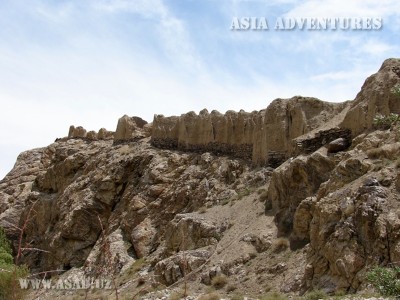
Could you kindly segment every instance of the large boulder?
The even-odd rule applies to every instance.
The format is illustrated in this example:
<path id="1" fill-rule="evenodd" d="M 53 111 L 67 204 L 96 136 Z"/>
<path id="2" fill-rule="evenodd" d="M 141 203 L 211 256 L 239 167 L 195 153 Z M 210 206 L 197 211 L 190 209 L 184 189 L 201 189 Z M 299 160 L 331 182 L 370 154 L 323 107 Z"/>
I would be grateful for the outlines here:
<path id="1" fill-rule="evenodd" d="M 191 214 L 178 214 L 169 224 L 166 230 L 166 243 L 167 251 L 171 253 L 181 250 L 191 250 L 211 245 L 216 245 L 221 238 L 223 233 L 227 229 L 226 224 L 218 225 L 209 221 L 204 218 Z"/>
<path id="2" fill-rule="evenodd" d="M 182 251 L 159 262 L 155 266 L 155 274 L 160 282 L 170 285 L 182 278 L 186 275 L 200 267 L 205 263 L 211 255 L 210 251 L 203 249 L 197 249 L 199 250 Z"/>

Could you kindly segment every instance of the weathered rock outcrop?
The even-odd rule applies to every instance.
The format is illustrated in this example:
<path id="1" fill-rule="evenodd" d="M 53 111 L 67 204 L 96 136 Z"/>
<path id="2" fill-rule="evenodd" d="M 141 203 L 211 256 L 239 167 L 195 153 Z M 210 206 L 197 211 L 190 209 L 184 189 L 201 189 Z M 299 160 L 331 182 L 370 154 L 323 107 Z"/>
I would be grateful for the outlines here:
<path id="1" fill-rule="evenodd" d="M 300 156 L 292 160 L 285 163 L 275 170 L 272 175 L 270 184 L 268 190 L 266 207 L 267 211 L 271 209 L 274 211 L 279 234 L 282 235 L 288 235 L 292 232 L 293 226 L 293 218 L 296 210 L 302 200 L 316 193 L 323 182 L 329 179 L 330 172 L 334 169 L 335 165 L 334 161 L 328 157 L 318 152 L 316 152 L 309 156 Z"/>
<path id="2" fill-rule="evenodd" d="M 173 253 L 182 250 L 192 250 L 212 245 L 216 245 L 221 238 L 223 233 L 227 229 L 227 225 L 223 226 L 218 226 L 198 216 L 191 216 L 187 214 L 182 215 L 178 214 L 170 223 L 166 231 L 166 248 L 169 253 Z"/>
<path id="3" fill-rule="evenodd" d="M 341 128 L 349 128 L 353 133 L 353 137 L 372 127 L 374 118 L 377 114 L 388 115 L 391 113 L 400 113 L 400 100 L 398 96 L 392 92 L 394 86 L 400 83 L 400 60 L 395 58 L 385 60 L 378 72 L 367 78 L 359 93 L 351 104 L 350 109 L 343 121 L 339 124 Z"/>
<path id="4" fill-rule="evenodd" d="M 392 92 L 392 88 L 399 82 L 400 61 L 391 59 L 385 62 L 379 72 L 369 78 L 346 114 L 343 121 L 339 122 L 341 128 L 317 130 L 295 140 L 300 151 L 311 154 L 299 156 L 277 168 L 272 175 L 271 182 L 268 189 L 266 207 L 268 211 L 274 211 L 279 233 L 288 237 L 293 248 L 302 247 L 309 243 L 308 263 L 304 271 L 304 288 L 322 288 L 331 292 L 339 290 L 355 291 L 365 287 L 365 276 L 371 265 L 389 265 L 398 261 L 393 258 L 399 256 L 399 248 L 400 238 L 395 232 L 400 223 L 398 216 L 398 191 L 395 184 L 398 164 L 396 159 L 400 151 L 399 144 L 398 125 L 394 124 L 387 130 L 362 133 L 366 130 L 373 131 L 373 119 L 376 113 L 384 114 L 397 113 L 399 97 Z M 350 146 L 350 129 L 353 134 L 361 134 L 353 139 L 351 147 L 345 152 L 336 153 Z M 327 149 L 316 150 L 339 135 L 340 138 L 327 145 Z M 354 116 L 361 111 L 365 112 L 365 116 Z"/>
<path id="5" fill-rule="evenodd" d="M 155 267 L 155 273 L 160 279 L 164 283 L 168 285 L 172 284 L 182 278 L 186 275 L 195 270 L 205 263 L 212 253 L 204 249 L 200 250 L 193 250 L 180 252 L 175 255 L 165 259 L 157 263 Z"/>
<path id="6" fill-rule="evenodd" d="M 128 247 L 122 248 L 120 256 L 135 259 L 146 257 L 166 241 L 166 230 L 176 223 L 169 224 L 176 214 L 190 212 L 206 205 L 211 206 L 228 197 L 234 187 L 243 181 L 249 167 L 243 162 L 206 154 L 179 155 L 173 152 L 156 150 L 144 139 L 128 144 L 114 144 L 112 140 L 100 140 L 88 142 L 84 139 L 69 139 L 54 143 L 48 147 L 21 154 L 14 169 L 0 184 L 1 225 L 18 241 L 14 226 L 21 226 L 28 216 L 31 206 L 35 213 L 29 217 L 30 221 L 25 230 L 25 235 L 31 237 L 32 245 L 47 252 L 33 252 L 26 255 L 23 260 L 34 270 L 68 269 L 83 266 L 89 257 L 93 260 L 101 262 L 91 254 L 102 232 L 102 226 L 108 229 L 104 234 L 108 235 L 118 230 L 123 241 Z M 222 233 L 222 229 L 192 218 L 184 218 L 175 225 L 186 233 L 185 226 L 191 224 L 193 236 L 186 241 L 194 247 L 216 242 Z M 179 230 L 176 237 L 170 236 L 171 241 L 179 237 Z M 100 251 L 98 256 L 106 255 Z"/>

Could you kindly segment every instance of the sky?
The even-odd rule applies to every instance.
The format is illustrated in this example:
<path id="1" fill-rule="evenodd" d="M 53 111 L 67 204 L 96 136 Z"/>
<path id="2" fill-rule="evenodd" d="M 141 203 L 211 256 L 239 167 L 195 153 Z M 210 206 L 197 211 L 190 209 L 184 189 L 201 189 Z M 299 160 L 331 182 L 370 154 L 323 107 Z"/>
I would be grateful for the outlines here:
<path id="1" fill-rule="evenodd" d="M 275 98 L 289 98 L 296 95 L 316 97 L 326 101 L 337 102 L 354 99 L 366 78 L 377 71 L 386 58 L 399 57 L 400 43 L 400 12 L 397 0 L 207 0 L 0 0 L 0 180 L 11 170 L 20 152 L 34 148 L 47 146 L 57 138 L 67 136 L 70 125 L 82 126 L 89 130 L 97 130 L 103 127 L 113 131 L 122 115 L 139 116 L 151 123 L 154 114 L 175 115 L 204 109 L 222 111 L 243 109 L 249 111 L 264 109 Z M 277 20 L 308 20 L 317 18 L 342 19 L 377 19 L 382 21 L 380 28 L 363 30 L 343 29 L 310 30 L 306 29 L 280 30 L 275 28 Z M 245 30 L 245 18 L 252 17 L 259 21 L 264 18 L 269 26 L 266 30 Z M 234 20 L 239 20 L 242 31 L 233 26 Z"/>

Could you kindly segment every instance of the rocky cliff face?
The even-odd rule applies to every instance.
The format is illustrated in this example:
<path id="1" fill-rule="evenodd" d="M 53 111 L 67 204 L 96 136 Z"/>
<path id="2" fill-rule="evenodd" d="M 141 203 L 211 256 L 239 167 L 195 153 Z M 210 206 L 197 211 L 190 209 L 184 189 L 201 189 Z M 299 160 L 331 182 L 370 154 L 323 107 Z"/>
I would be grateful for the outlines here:
<path id="1" fill-rule="evenodd" d="M 379 71 L 375 74 L 369 77 L 365 82 L 361 90 L 351 104 L 350 109 L 346 116 L 339 126 L 351 129 L 355 136 L 372 127 L 374 117 L 378 114 L 388 115 L 390 113 L 400 114 L 400 103 L 398 97 L 392 92 L 392 88 L 399 83 L 400 75 L 400 69 L 398 59 L 387 59 L 382 65 Z"/>
<path id="2" fill-rule="evenodd" d="M 15 249 L 22 247 L 38 250 L 23 252 L 22 261 L 34 272 L 61 270 L 61 277 L 84 275 L 112 276 L 120 293 L 129 296 L 150 293 L 155 287 L 167 294 L 186 280 L 195 294 L 206 290 L 216 276 L 229 278 L 225 293 L 235 287 L 244 294 L 259 296 L 269 290 L 297 293 L 316 288 L 322 288 L 329 292 L 339 291 L 352 292 L 365 288 L 365 275 L 369 267 L 376 264 L 385 265 L 398 262 L 400 257 L 399 215 L 400 181 L 398 156 L 400 152 L 399 124 L 395 123 L 388 129 L 374 128 L 373 119 L 377 113 L 397 113 L 400 98 L 390 91 L 399 82 L 400 61 L 395 58 L 386 61 L 378 73 L 368 78 L 354 101 L 337 104 L 328 103 L 312 98 L 298 97 L 274 100 L 266 110 L 251 113 L 230 111 L 223 115 L 215 111 L 201 111 L 199 115 L 192 112 L 178 117 L 155 116 L 151 125 L 139 118 L 124 116 L 119 120 L 115 133 L 102 129 L 98 132 L 88 132 L 82 127 L 71 127 L 68 135 L 47 147 L 24 152 L 19 156 L 13 169 L 0 183 L 0 223 L 12 240 Z M 48 291 L 48 299 L 62 298 L 66 295 L 58 291 Z"/>

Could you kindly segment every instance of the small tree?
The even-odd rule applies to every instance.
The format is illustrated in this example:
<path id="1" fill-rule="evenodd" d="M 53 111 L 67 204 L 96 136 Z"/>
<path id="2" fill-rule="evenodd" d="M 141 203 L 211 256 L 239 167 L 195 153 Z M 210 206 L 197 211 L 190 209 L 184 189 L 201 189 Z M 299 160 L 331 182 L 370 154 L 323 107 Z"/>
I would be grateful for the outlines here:
<path id="1" fill-rule="evenodd" d="M 0 227 L 0 299 L 19 299 L 19 296 L 22 291 L 18 287 L 18 279 L 22 277 L 27 276 L 28 272 L 27 268 L 24 266 L 19 266 L 15 265 L 13 261 L 12 250 L 9 242 L 2 227 Z"/>

